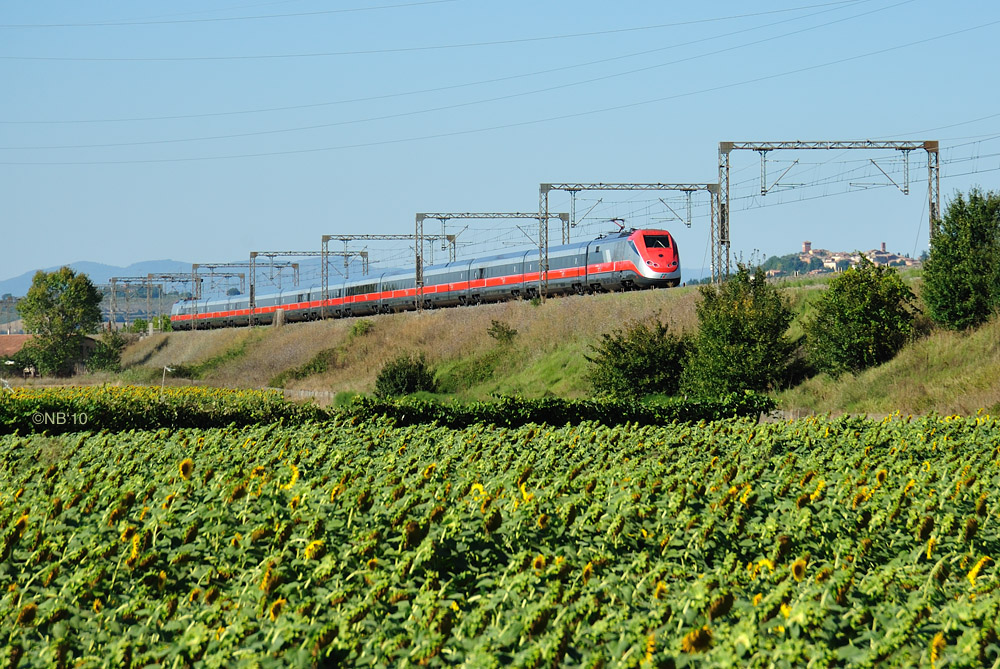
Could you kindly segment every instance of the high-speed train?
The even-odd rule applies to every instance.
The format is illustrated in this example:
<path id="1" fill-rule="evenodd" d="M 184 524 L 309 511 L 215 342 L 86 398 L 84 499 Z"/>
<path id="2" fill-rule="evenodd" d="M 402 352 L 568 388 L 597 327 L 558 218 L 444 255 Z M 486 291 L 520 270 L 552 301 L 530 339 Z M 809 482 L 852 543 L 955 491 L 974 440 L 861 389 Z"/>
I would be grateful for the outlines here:
<path id="1" fill-rule="evenodd" d="M 550 247 L 546 294 L 555 295 L 678 286 L 681 279 L 678 249 L 672 235 L 665 230 L 646 229 L 623 231 L 589 241 Z M 286 321 L 314 320 L 324 317 L 347 317 L 412 310 L 418 306 L 413 269 L 392 269 L 330 284 L 325 305 L 321 287 L 297 287 L 273 293 L 257 295 L 253 315 L 254 324 L 270 324 L 280 309 Z M 539 280 L 539 255 L 537 248 L 433 265 L 425 267 L 421 306 L 429 308 L 474 304 L 537 296 Z M 220 299 L 186 300 L 176 303 L 170 312 L 173 329 L 196 329 L 247 325 L 251 316 L 249 297 L 238 295 Z"/>

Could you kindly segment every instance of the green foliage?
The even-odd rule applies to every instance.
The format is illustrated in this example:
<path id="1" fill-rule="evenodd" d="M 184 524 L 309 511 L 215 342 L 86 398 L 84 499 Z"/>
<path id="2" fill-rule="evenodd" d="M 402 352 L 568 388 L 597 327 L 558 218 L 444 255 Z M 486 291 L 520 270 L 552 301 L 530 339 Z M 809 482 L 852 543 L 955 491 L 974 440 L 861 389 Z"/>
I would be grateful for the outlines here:
<path id="1" fill-rule="evenodd" d="M 346 415 L 361 420 L 381 421 L 388 418 L 397 426 L 415 425 L 433 423 L 454 428 L 463 428 L 480 423 L 506 427 L 518 427 L 529 424 L 564 425 L 591 422 L 607 425 L 664 425 L 676 422 L 696 422 L 748 416 L 756 418 L 775 410 L 776 404 L 769 396 L 743 391 L 711 399 L 671 398 L 653 403 L 642 403 L 632 400 L 601 398 L 596 399 L 570 400 L 553 397 L 536 399 L 502 396 L 495 401 L 471 403 L 467 405 L 447 404 L 419 399 L 378 400 L 359 396 L 341 411 Z"/>
<path id="2" fill-rule="evenodd" d="M 922 296 L 931 317 L 936 323 L 952 329 L 967 329 L 985 323 L 1000 307 L 1000 193 L 973 188 L 965 198 L 960 192 L 950 204 L 937 232 L 932 238 L 929 257 L 924 267 Z"/>
<path id="3" fill-rule="evenodd" d="M 104 330 L 101 334 L 96 347 L 87 362 L 87 366 L 90 371 L 103 371 L 116 372 L 120 371 L 121 355 L 127 344 L 126 337 L 116 330 Z"/>
<path id="4" fill-rule="evenodd" d="M 173 330 L 172 323 L 169 315 L 165 314 L 153 318 L 153 329 L 161 332 L 169 332 Z"/>
<path id="5" fill-rule="evenodd" d="M 623 329 L 601 335 L 600 344 L 589 346 L 594 355 L 585 356 L 590 364 L 588 379 L 597 393 L 622 398 L 636 398 L 653 393 L 672 395 L 678 391 L 681 374 L 689 349 L 689 340 L 668 333 L 668 325 L 657 318 L 650 324 L 634 320 Z"/>
<path id="6" fill-rule="evenodd" d="M 511 344 L 519 332 L 506 322 L 495 320 L 491 320 L 491 325 L 487 330 L 488 335 L 502 345 Z"/>
<path id="7" fill-rule="evenodd" d="M 68 375 L 72 370 L 73 364 L 82 358 L 83 339 L 85 335 L 95 332 L 101 321 L 100 302 L 103 297 L 86 275 L 77 273 L 66 266 L 50 273 L 40 271 L 36 273 L 26 296 L 18 304 L 18 309 L 23 319 L 26 330 L 37 335 L 26 347 L 42 374 Z"/>
<path id="8" fill-rule="evenodd" d="M 804 261 L 800 258 L 800 254 L 789 254 L 782 256 L 773 256 L 767 259 L 761 266 L 765 273 L 769 270 L 778 270 L 788 274 L 801 273 L 805 273 L 812 270 L 823 269 L 823 261 L 818 257 L 810 257 L 808 261 Z"/>
<path id="9" fill-rule="evenodd" d="M 328 417 L 327 413 L 311 404 L 297 404 L 285 401 L 281 392 L 221 389 L 197 387 L 168 387 L 161 389 L 157 386 L 90 386 L 86 387 L 32 388 L 18 388 L 11 392 L 0 391 L 0 433 L 41 431 L 62 432 L 93 430 L 123 431 L 127 430 L 187 427 L 198 428 L 251 425 L 281 421 L 299 423 Z M 47 422 L 61 417 L 63 422 Z"/>
<path id="10" fill-rule="evenodd" d="M 858 266 L 846 270 L 830 281 L 828 288 L 816 302 L 813 315 L 805 324 L 809 359 L 816 368 L 836 376 L 844 372 L 855 372 L 886 362 L 894 357 L 912 335 L 915 312 L 915 296 L 894 268 L 876 265 L 862 255 Z"/>
<path id="11" fill-rule="evenodd" d="M 377 376 L 374 392 L 377 397 L 385 398 L 409 394 L 420 391 L 434 392 L 436 388 L 433 373 L 428 367 L 422 354 L 416 357 L 403 354 L 385 364 Z"/>
<path id="12" fill-rule="evenodd" d="M 133 321 L 131 325 L 127 328 L 128 332 L 136 334 L 147 334 L 149 330 L 149 322 L 140 318 Z"/>
<path id="13" fill-rule="evenodd" d="M 697 306 L 699 329 L 694 341 L 694 349 L 685 369 L 681 384 L 685 391 L 704 396 L 746 390 L 763 391 L 774 387 L 784 378 L 793 347 L 785 334 L 792 320 L 792 312 L 782 291 L 766 281 L 764 270 L 759 266 L 752 271 L 740 263 L 737 273 L 720 286 L 700 286 L 701 300 Z"/>
<path id="14" fill-rule="evenodd" d="M 360 337 L 368 334 L 374 330 L 374 324 L 372 321 L 365 319 L 357 319 L 352 325 L 350 333 L 352 337 Z"/>

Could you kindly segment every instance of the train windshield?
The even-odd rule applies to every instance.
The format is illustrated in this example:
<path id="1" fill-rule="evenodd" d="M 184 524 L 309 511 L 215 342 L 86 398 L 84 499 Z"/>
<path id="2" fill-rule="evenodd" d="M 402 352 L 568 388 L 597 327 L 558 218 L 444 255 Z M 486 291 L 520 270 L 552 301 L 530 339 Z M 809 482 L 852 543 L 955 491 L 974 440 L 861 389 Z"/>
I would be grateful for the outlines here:
<path id="1" fill-rule="evenodd" d="M 671 248 L 671 238 L 667 235 L 645 235 L 644 240 L 646 248 Z"/>

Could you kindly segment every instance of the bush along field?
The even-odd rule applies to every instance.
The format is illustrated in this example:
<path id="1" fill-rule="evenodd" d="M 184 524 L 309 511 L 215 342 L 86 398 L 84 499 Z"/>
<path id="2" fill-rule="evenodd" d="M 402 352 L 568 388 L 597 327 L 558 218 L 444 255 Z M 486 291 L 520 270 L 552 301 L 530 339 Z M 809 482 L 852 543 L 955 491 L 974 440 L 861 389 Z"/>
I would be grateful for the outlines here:
<path id="1" fill-rule="evenodd" d="M 971 418 L 812 419 L 763 425 L 747 419 L 669 425 L 472 427 L 398 426 L 383 418 L 335 417 L 325 423 L 0 437 L 0 658 L 5 666 L 410 666 L 838 666 L 994 666 L 1000 659 L 997 631 L 1000 602 L 998 508 L 1000 423 L 982 414 Z"/>
<path id="2" fill-rule="evenodd" d="M 625 423 L 660 424 L 766 414 L 776 408 L 773 399 L 753 392 L 733 393 L 713 399 L 671 398 L 652 405 L 617 399 L 567 400 L 557 398 L 527 399 L 519 397 L 501 397 L 489 402 L 475 402 L 464 405 L 409 398 L 380 400 L 357 396 L 343 408 L 326 410 L 311 404 L 298 404 L 285 401 L 280 391 L 233 390 L 213 388 L 172 388 L 103 386 L 28 389 L 0 392 L 0 432 L 55 433 L 106 430 L 116 431 L 170 427 L 200 428 L 255 425 L 265 423 L 297 424 L 339 416 L 359 420 L 385 418 L 400 424 L 436 423 L 456 428 L 482 422 L 510 427 L 533 423 L 564 424 L 597 421 L 610 426 Z"/>

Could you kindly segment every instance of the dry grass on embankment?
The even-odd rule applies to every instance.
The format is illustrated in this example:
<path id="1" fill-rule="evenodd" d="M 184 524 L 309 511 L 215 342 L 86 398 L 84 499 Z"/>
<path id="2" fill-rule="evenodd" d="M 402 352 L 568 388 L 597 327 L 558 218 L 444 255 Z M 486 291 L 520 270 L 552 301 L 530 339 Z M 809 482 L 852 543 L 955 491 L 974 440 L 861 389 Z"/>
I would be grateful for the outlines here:
<path id="1" fill-rule="evenodd" d="M 129 347 L 123 359 L 127 371 L 118 378 L 93 381 L 160 382 L 163 365 L 187 367 L 200 384 L 257 388 L 278 384 L 288 389 L 336 392 L 370 392 L 383 364 L 401 354 L 423 354 L 434 369 L 442 392 L 464 399 L 481 399 L 493 393 L 519 393 L 532 398 L 550 394 L 577 398 L 591 392 L 585 377 L 588 346 L 631 320 L 650 320 L 658 312 L 674 332 L 695 332 L 697 288 L 686 288 L 551 299 L 538 307 L 523 301 L 471 307 L 268 327 L 170 333 L 148 337 Z M 1000 319 L 976 331 L 965 334 L 939 330 L 906 346 L 897 358 L 879 367 L 833 380 L 824 373 L 776 395 L 782 409 L 805 413 L 975 413 L 979 408 L 1000 412 Z M 789 333 L 793 340 L 801 336 L 801 316 L 809 313 L 824 284 L 808 283 L 785 287 L 796 318 Z M 486 333 L 495 319 L 519 331 L 510 346 L 501 345 Z M 367 334 L 354 333 L 360 320 L 372 323 Z"/>
<path id="2" fill-rule="evenodd" d="M 979 329 L 964 333 L 940 330 L 906 346 L 892 361 L 855 375 L 845 375 L 835 380 L 824 374 L 814 377 L 777 396 L 781 406 L 821 413 L 908 413 L 972 414 L 983 408 L 994 413 L 1000 412 L 1000 319 L 995 319 Z"/>
<path id="3" fill-rule="evenodd" d="M 692 332 L 696 327 L 696 289 L 690 288 L 554 298 L 539 306 L 524 301 L 366 317 L 373 327 L 365 334 L 356 333 L 358 318 L 267 327 L 169 333 L 148 337 L 128 349 L 122 360 L 130 375 L 152 377 L 164 366 L 184 366 L 194 371 L 203 384 L 260 388 L 279 382 L 288 389 L 370 392 L 381 366 L 401 354 L 422 354 L 437 371 L 443 390 L 467 398 L 487 397 L 492 392 L 518 392 L 531 397 L 550 393 L 570 397 L 588 393 L 585 377 L 587 346 L 631 320 L 651 320 L 658 312 L 675 332 Z M 495 319 L 519 332 L 509 346 L 500 345 L 486 333 Z"/>

